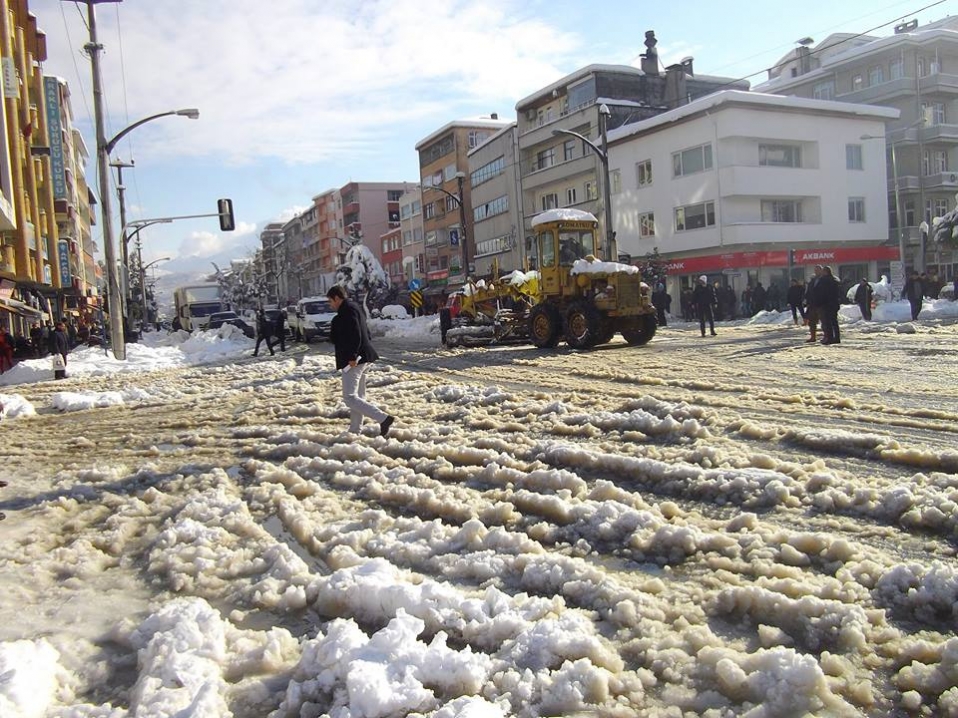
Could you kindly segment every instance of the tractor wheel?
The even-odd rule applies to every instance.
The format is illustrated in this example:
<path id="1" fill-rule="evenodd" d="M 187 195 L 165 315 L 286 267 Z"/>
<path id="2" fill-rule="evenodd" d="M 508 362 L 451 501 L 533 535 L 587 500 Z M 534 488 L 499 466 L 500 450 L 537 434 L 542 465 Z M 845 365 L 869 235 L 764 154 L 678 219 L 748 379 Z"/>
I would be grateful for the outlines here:
<path id="1" fill-rule="evenodd" d="M 609 343 L 613 338 L 616 332 L 615 324 L 608 318 L 603 318 L 600 324 L 600 328 L 599 335 L 595 344 L 598 345 Z"/>
<path id="2" fill-rule="evenodd" d="M 647 344 L 655 336 L 657 325 L 655 315 L 651 314 L 647 314 L 631 320 L 627 324 L 622 326 L 622 333 L 628 344 L 635 346 Z"/>
<path id="3" fill-rule="evenodd" d="M 560 333 L 560 319 L 557 310 L 549 304 L 538 304 L 531 310 L 529 320 L 529 334 L 531 342 L 538 348 L 553 348 L 558 344 Z"/>
<path id="4" fill-rule="evenodd" d="M 590 347 L 598 343 L 601 331 L 601 317 L 597 309 L 587 302 L 574 302 L 570 308 L 566 316 L 565 328 L 566 340 L 570 347 L 579 349 Z"/>

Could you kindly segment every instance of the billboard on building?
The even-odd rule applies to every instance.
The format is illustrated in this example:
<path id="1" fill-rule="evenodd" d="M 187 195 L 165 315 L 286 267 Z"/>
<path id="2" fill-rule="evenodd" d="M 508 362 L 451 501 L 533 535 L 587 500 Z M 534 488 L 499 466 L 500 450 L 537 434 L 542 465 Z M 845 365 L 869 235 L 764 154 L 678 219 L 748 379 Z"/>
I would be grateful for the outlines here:
<path id="1" fill-rule="evenodd" d="M 58 255 L 60 271 L 60 287 L 72 287 L 72 280 L 69 256 L 69 241 L 60 239 L 58 242 Z"/>

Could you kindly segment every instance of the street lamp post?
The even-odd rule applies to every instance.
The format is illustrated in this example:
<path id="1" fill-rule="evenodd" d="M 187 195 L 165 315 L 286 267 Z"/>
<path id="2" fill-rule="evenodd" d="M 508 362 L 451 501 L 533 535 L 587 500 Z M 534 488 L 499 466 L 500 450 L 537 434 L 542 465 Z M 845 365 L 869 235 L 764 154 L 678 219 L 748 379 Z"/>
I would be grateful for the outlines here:
<path id="1" fill-rule="evenodd" d="M 146 290 L 146 269 L 160 262 L 169 261 L 171 257 L 165 257 L 154 260 L 145 265 L 142 262 L 141 243 L 138 242 L 138 262 L 140 266 L 140 280 L 141 302 L 142 315 L 141 318 L 141 330 L 148 322 L 148 308 Z"/>
<path id="2" fill-rule="evenodd" d="M 552 129 L 552 135 L 570 135 L 582 140 L 600 159 L 603 169 L 603 198 L 605 221 L 605 241 L 604 254 L 607 261 L 618 261 L 618 255 L 615 245 L 615 235 L 612 226 L 611 192 L 607 132 L 608 119 L 611 114 L 609 107 L 604 103 L 599 106 L 599 126 L 601 138 L 601 147 L 597 145 L 579 133 L 565 129 Z"/>
<path id="3" fill-rule="evenodd" d="M 455 201 L 457 203 L 460 219 L 460 235 L 459 239 L 462 258 L 462 269 L 464 280 L 468 278 L 469 271 L 466 220 L 465 210 L 463 198 L 463 193 L 465 173 L 460 171 L 455 174 L 457 181 L 457 191 L 456 195 L 441 187 L 435 185 L 425 188 L 439 191 Z"/>
<path id="4" fill-rule="evenodd" d="M 906 249 L 901 199 L 898 177 L 898 169 L 897 156 L 894 142 L 890 142 L 890 148 L 893 178 L 893 185 L 896 214 L 896 222 L 898 233 L 899 259 L 901 266 L 901 281 L 903 282 L 906 269 Z M 871 140 L 878 139 L 885 140 L 885 137 L 865 134 L 860 136 L 860 140 Z"/>

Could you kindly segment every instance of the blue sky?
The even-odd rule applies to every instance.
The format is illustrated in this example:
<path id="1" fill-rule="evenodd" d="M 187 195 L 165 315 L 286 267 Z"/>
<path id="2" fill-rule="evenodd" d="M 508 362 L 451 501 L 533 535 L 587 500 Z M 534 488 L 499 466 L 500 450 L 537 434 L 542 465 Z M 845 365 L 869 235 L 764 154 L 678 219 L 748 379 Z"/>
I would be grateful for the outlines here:
<path id="1" fill-rule="evenodd" d="M 764 81 L 764 72 L 806 35 L 820 41 L 832 32 L 863 32 L 882 24 L 915 17 L 923 24 L 954 13 L 958 1 L 809 0 L 805 2 L 686 0 L 680 2 L 496 0 L 428 2 L 411 0 L 127 0 L 96 5 L 99 40 L 104 46 L 103 73 L 110 137 L 141 117 L 178 108 L 198 107 L 201 118 L 165 117 L 138 128 L 120 142 L 112 157 L 137 164 L 125 172 L 128 219 L 213 213 L 219 197 L 233 198 L 238 231 L 221 234 L 215 218 L 180 221 L 143 230 L 145 260 L 174 256 L 170 268 L 209 270 L 211 258 L 248 256 L 264 223 L 283 220 L 309 205 L 313 196 L 351 181 L 418 181 L 416 142 L 451 120 L 498 112 L 501 118 L 514 118 L 516 101 L 582 66 L 593 63 L 638 65 L 646 30 L 655 30 L 664 65 L 693 55 L 696 73 Z M 71 86 L 75 119 L 92 153 L 95 149 L 90 62 L 81 49 L 88 40 L 85 4 L 55 0 L 31 0 L 30 7 L 47 36 L 49 56 L 43 71 L 64 77 Z M 95 185 L 95 158 L 91 158 L 87 179 Z M 891 24 L 872 34 L 892 34 Z"/>

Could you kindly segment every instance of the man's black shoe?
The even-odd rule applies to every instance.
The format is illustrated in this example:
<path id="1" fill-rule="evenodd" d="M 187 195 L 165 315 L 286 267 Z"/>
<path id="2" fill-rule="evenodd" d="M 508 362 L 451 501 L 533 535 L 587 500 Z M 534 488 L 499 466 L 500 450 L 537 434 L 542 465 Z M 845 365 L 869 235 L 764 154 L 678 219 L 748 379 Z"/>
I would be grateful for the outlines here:
<path id="1" fill-rule="evenodd" d="M 393 416 L 387 416 L 380 424 L 380 432 L 382 437 L 386 437 L 389 431 L 389 430 L 395 419 Z"/>

